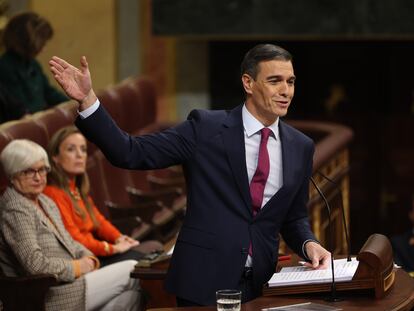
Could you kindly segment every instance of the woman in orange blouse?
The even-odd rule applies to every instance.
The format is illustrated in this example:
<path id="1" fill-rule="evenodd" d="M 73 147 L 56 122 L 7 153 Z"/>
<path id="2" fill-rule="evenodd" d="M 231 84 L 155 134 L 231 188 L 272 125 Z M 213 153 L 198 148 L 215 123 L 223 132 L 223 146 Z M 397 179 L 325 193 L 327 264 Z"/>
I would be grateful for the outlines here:
<path id="1" fill-rule="evenodd" d="M 87 152 L 86 139 L 73 125 L 61 129 L 54 134 L 49 143 L 49 154 L 52 169 L 48 181 L 48 185 L 43 192 L 54 200 L 60 211 L 66 228 L 74 239 L 78 241 L 99 257 L 102 266 L 123 260 L 132 259 L 138 260 L 144 255 L 137 250 L 139 242 L 126 235 L 122 235 L 99 211 L 89 195 L 89 182 L 86 171 Z M 144 249 L 157 250 L 162 249 L 162 244 L 156 241 L 147 241 Z"/>

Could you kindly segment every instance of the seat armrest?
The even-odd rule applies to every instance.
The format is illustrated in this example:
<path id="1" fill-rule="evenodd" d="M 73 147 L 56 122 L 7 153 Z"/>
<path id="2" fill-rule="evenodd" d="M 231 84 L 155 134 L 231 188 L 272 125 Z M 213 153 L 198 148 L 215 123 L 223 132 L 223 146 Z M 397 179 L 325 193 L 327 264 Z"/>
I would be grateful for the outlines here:
<path id="1" fill-rule="evenodd" d="M 45 310 L 45 298 L 48 291 L 51 286 L 55 286 L 59 283 L 56 276 L 52 274 L 40 274 L 36 275 L 19 277 L 14 277 L 0 276 L 0 300 L 3 302 L 3 311 L 12 310 Z"/>
<path id="2" fill-rule="evenodd" d="M 185 180 L 183 176 L 173 177 L 164 177 L 156 176 L 152 174 L 148 174 L 147 177 L 148 182 L 151 184 L 154 189 L 159 189 L 175 187 L 181 188 L 184 192 L 185 186 Z"/>
<path id="3" fill-rule="evenodd" d="M 183 194 L 183 189 L 176 187 L 168 187 L 156 190 L 146 191 L 132 187 L 128 186 L 125 188 L 129 195 L 131 202 L 138 204 L 146 203 L 148 202 L 159 201 L 163 202 L 166 206 L 171 206 L 174 200 Z"/>
<path id="4" fill-rule="evenodd" d="M 152 219 L 154 214 L 163 208 L 162 202 L 156 201 L 146 203 L 124 206 L 126 205 L 120 205 L 109 201 L 105 201 L 105 204 L 108 208 L 110 215 L 112 219 L 118 219 L 127 218 L 131 217 L 138 216 L 143 222 L 152 223 Z"/>

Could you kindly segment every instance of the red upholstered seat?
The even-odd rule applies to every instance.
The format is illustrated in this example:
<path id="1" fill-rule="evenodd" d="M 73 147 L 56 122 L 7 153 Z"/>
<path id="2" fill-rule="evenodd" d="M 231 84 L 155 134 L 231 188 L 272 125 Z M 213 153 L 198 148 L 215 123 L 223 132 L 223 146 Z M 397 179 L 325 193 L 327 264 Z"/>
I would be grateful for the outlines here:
<path id="1" fill-rule="evenodd" d="M 78 116 L 78 103 L 72 100 L 71 101 L 65 102 L 56 106 L 56 107 L 48 110 L 46 111 L 51 111 L 55 110 L 57 111 L 53 113 L 59 114 L 62 114 L 67 121 L 66 125 L 74 125 L 75 121 Z M 51 127 L 51 131 L 49 131 L 55 133 L 54 128 L 59 126 L 57 125 L 49 124 L 49 122 L 55 123 L 54 122 L 56 121 L 49 119 L 52 117 L 46 116 L 45 115 L 44 120 L 47 124 L 46 126 L 47 128 Z M 95 151 L 97 149 L 95 145 L 88 141 L 87 143 L 88 145 L 88 152 L 91 153 Z M 62 120 L 58 121 L 64 123 L 65 123 L 63 118 L 60 116 L 57 117 Z"/>
<path id="2" fill-rule="evenodd" d="M 78 103 L 75 101 L 72 100 L 65 102 L 58 105 L 51 109 L 57 109 L 64 113 L 68 119 L 70 121 L 74 122 L 78 114 L 77 112 L 78 108 Z"/>
<path id="3" fill-rule="evenodd" d="M 142 191 L 139 195 L 134 195 L 130 188 L 127 193 L 127 189 L 134 186 L 131 175 L 131 171 L 114 167 L 107 161 L 101 152 L 97 150 L 94 155 L 94 157 L 100 167 L 102 175 L 102 179 L 105 183 L 108 190 L 108 200 L 111 204 L 106 204 L 110 209 L 110 215 L 115 212 L 118 214 L 125 212 L 115 211 L 116 206 L 125 206 L 136 207 L 136 215 L 140 216 L 144 222 L 148 222 L 153 225 L 154 229 L 158 232 L 157 239 L 164 241 L 171 237 L 170 232 L 176 230 L 176 217 L 175 213 L 161 202 L 162 196 L 158 197 L 156 192 L 154 197 L 147 193 L 151 191 L 149 184 L 147 184 L 146 179 L 142 178 L 143 184 L 148 191 Z M 130 196 L 134 196 L 136 200 L 132 201 Z M 139 211 L 141 208 L 141 214 Z"/>
<path id="4" fill-rule="evenodd" d="M 33 115 L 33 121 L 37 124 L 42 127 L 46 130 L 48 137 L 49 141 L 53 134 L 61 128 L 73 124 L 73 120 L 65 113 L 60 109 L 47 109 L 49 110 L 39 112 Z"/>
<path id="5" fill-rule="evenodd" d="M 96 157 L 96 152 L 89 155 L 88 158 L 86 170 L 89 178 L 90 186 L 90 194 L 95 204 L 99 210 L 106 218 L 110 218 L 110 214 L 105 202 L 109 200 L 109 192 L 107 188 L 107 184 L 104 182 L 102 172 L 98 164 L 97 155 Z"/>
<path id="6" fill-rule="evenodd" d="M 143 103 L 136 85 L 134 77 L 129 79 L 125 80 L 114 88 L 121 101 L 121 109 L 126 112 L 122 121 L 122 128 L 127 132 L 131 133 L 135 133 L 142 125 L 142 120 L 145 113 L 141 107 L 146 103 Z"/>
<path id="7" fill-rule="evenodd" d="M 125 130 L 124 126 L 125 122 L 125 117 L 129 112 L 123 108 L 123 104 L 119 95 L 113 86 L 112 88 L 107 88 L 98 92 L 97 96 L 98 96 L 100 102 L 105 108 L 117 124 L 124 130 Z"/>
<path id="8" fill-rule="evenodd" d="M 88 157 L 87 170 L 90 181 L 91 189 L 90 194 L 94 201 L 97 207 L 104 216 L 112 221 L 115 226 L 117 226 L 120 231 L 133 237 L 139 240 L 142 240 L 147 237 L 153 230 L 152 226 L 142 221 L 139 217 L 129 216 L 126 211 L 124 217 L 121 212 L 119 217 L 110 212 L 110 208 L 115 208 L 115 204 L 113 204 L 111 194 L 114 193 L 114 189 L 108 190 L 108 184 L 102 169 L 101 161 L 106 161 L 101 152 L 98 150 Z"/>
<path id="9" fill-rule="evenodd" d="M 139 79 L 135 79 L 134 82 L 137 88 L 140 97 L 141 109 L 142 117 L 140 121 L 140 126 L 141 128 L 145 127 L 150 124 L 156 122 L 157 112 L 157 98 L 156 94 L 155 85 L 149 78 L 140 77 Z"/>
<path id="10" fill-rule="evenodd" d="M 42 147 L 47 148 L 48 139 L 48 135 L 46 129 L 42 126 L 34 122 L 30 119 L 32 118 L 22 119 L 23 120 L 11 121 L 7 122 L 1 125 L 0 129 L 1 133 L 10 139 L 28 139 L 33 141 L 41 145 Z"/>

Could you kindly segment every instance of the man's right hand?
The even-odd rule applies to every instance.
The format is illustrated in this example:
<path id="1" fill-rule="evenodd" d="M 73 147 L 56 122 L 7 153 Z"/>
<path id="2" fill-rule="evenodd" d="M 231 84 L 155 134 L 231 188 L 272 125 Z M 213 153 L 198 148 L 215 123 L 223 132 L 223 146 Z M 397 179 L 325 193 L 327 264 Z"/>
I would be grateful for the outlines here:
<path id="1" fill-rule="evenodd" d="M 79 69 L 60 58 L 55 56 L 53 56 L 49 63 L 51 72 L 53 73 L 55 79 L 69 97 L 79 102 L 81 111 L 84 110 L 93 104 L 97 98 L 92 88 L 92 81 L 87 61 L 85 56 L 82 56 L 80 60 L 81 67 Z"/>

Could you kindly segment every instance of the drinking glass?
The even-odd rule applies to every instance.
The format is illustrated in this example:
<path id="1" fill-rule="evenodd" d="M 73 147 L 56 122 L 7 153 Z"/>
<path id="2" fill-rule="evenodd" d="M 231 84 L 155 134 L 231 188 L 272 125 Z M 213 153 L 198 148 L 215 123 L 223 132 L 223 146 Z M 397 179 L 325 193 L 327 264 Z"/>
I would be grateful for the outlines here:
<path id="1" fill-rule="evenodd" d="M 241 307 L 241 291 L 239 290 L 229 289 L 226 289 L 222 290 L 218 290 L 216 293 L 217 310 L 220 311 L 240 311 Z"/>

